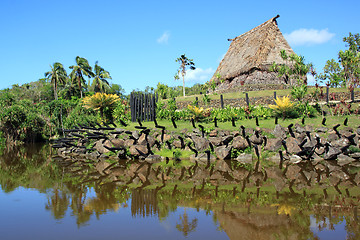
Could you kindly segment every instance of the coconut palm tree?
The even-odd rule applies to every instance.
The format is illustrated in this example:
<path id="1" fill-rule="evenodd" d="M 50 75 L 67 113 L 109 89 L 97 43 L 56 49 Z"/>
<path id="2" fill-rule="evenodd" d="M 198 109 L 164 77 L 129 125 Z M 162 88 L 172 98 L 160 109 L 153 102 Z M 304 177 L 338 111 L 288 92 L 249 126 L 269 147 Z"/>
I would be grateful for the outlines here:
<path id="1" fill-rule="evenodd" d="M 185 56 L 185 53 L 175 60 L 175 61 L 180 63 L 180 66 L 178 70 L 177 75 L 176 73 L 174 77 L 176 81 L 177 80 L 179 79 L 180 72 L 181 73 L 183 81 L 183 95 L 185 98 L 185 83 L 184 78 L 186 74 L 186 70 L 188 67 L 192 70 L 195 70 L 195 64 L 193 61 L 193 59 L 190 59 Z"/>
<path id="2" fill-rule="evenodd" d="M 76 81 L 78 85 L 80 92 L 80 96 L 82 99 L 82 85 L 85 84 L 86 84 L 84 79 L 83 77 L 84 75 L 90 78 L 90 77 L 94 77 L 96 75 L 92 72 L 92 68 L 89 64 L 87 59 L 77 56 L 75 60 L 76 60 L 76 65 L 73 65 L 69 67 L 73 71 L 70 73 L 70 77 L 72 81 Z"/>
<path id="3" fill-rule="evenodd" d="M 92 84 L 92 88 L 93 88 L 95 92 L 108 92 L 106 91 L 110 89 L 110 87 L 109 83 L 107 79 L 112 79 L 109 72 L 105 70 L 105 69 L 98 65 L 98 61 L 96 61 L 94 69 L 94 73 L 95 75 Z"/>
<path id="4" fill-rule="evenodd" d="M 52 67 L 50 64 L 51 69 L 52 70 L 45 73 L 45 77 L 50 80 L 53 85 L 54 91 L 54 97 L 56 101 L 58 99 L 57 92 L 57 88 L 59 84 L 65 84 L 68 78 L 67 73 L 62 64 L 58 62 L 55 62 Z"/>

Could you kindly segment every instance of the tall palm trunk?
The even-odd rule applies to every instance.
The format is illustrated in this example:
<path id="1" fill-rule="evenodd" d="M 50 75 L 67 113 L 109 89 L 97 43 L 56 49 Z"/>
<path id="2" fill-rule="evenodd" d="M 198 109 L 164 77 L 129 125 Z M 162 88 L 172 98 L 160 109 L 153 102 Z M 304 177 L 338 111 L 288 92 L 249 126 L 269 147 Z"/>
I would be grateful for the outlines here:
<path id="1" fill-rule="evenodd" d="M 184 75 L 182 76 L 183 78 L 183 95 L 185 98 L 185 86 Z"/>

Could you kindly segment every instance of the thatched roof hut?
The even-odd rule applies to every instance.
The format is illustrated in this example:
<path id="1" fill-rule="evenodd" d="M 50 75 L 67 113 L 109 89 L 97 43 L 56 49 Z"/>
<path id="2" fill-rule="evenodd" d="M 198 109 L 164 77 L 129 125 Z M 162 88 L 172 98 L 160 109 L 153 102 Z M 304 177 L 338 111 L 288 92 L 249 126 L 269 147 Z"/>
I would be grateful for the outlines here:
<path id="1" fill-rule="evenodd" d="M 279 16 L 279 15 L 273 18 L 245 33 L 233 39 L 228 39 L 231 43 L 229 48 L 211 80 L 219 83 L 217 90 L 235 88 L 245 84 L 263 85 L 266 84 L 284 85 L 285 79 L 278 78 L 276 73 L 270 72 L 269 68 L 274 62 L 278 64 L 286 64 L 280 56 L 280 52 L 283 48 L 288 54 L 294 53 L 279 29 L 276 20 Z"/>

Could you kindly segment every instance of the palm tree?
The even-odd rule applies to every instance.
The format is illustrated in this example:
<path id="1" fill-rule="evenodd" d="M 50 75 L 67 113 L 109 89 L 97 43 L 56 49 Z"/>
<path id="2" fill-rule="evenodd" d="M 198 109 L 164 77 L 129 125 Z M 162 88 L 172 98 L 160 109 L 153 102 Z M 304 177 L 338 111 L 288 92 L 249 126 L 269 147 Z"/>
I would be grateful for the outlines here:
<path id="1" fill-rule="evenodd" d="M 76 65 L 71 66 L 68 68 L 73 69 L 71 73 L 70 72 L 70 77 L 72 81 L 76 81 L 78 85 L 80 92 L 80 96 L 82 99 L 82 85 L 85 84 L 85 79 L 84 81 L 83 75 L 84 75 L 88 77 L 94 77 L 95 75 L 92 71 L 92 67 L 91 67 L 86 59 L 78 56 L 76 58 Z"/>
<path id="2" fill-rule="evenodd" d="M 58 62 L 55 62 L 52 67 L 50 64 L 51 69 L 52 70 L 45 73 L 45 77 L 50 80 L 53 85 L 54 91 L 54 97 L 56 101 L 58 99 L 57 92 L 57 88 L 59 84 L 65 84 L 68 78 L 67 73 L 62 64 Z"/>
<path id="3" fill-rule="evenodd" d="M 93 88 L 95 92 L 107 92 L 105 91 L 110 89 L 109 81 L 108 83 L 107 79 L 112 79 L 109 72 L 105 70 L 105 69 L 98 65 L 98 61 L 97 60 L 95 64 L 94 71 L 95 75 L 92 84 L 92 88 Z"/>
<path id="4" fill-rule="evenodd" d="M 183 95 L 185 98 L 185 83 L 184 78 L 186 74 L 186 70 L 188 66 L 191 70 L 195 70 L 195 64 L 193 61 L 193 59 L 190 59 L 185 56 L 185 54 L 184 54 L 179 57 L 181 58 L 177 58 L 175 61 L 180 63 L 180 66 L 176 75 L 174 76 L 175 80 L 179 79 L 179 77 L 180 71 L 182 76 L 183 82 Z"/>

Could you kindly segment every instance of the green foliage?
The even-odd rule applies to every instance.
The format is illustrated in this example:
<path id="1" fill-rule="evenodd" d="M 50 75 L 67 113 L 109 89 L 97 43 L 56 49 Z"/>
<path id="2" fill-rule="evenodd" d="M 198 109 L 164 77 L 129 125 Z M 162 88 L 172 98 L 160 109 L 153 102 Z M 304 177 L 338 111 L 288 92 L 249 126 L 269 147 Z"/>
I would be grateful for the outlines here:
<path id="1" fill-rule="evenodd" d="M 347 86 L 350 90 L 357 87 L 359 85 L 360 77 L 360 37 L 359 33 L 355 34 L 354 35 L 350 32 L 348 37 L 344 37 L 343 40 L 348 48 L 349 49 L 344 50 L 340 50 L 338 54 L 338 61 L 332 59 L 327 61 L 322 74 L 319 74 L 318 79 L 324 80 L 328 80 L 329 85 L 334 87 L 343 86 Z"/>
<path id="2" fill-rule="evenodd" d="M 120 122 L 120 120 L 124 121 L 126 124 L 131 118 L 131 114 L 130 107 L 128 102 L 124 100 L 116 102 L 118 103 L 113 112 L 114 121 L 115 120 L 116 122 Z"/>
<path id="3" fill-rule="evenodd" d="M 302 101 L 307 93 L 307 85 L 303 84 L 302 84 L 298 86 L 293 86 L 291 92 L 291 96 L 295 99 L 299 101 Z"/>
<path id="4" fill-rule="evenodd" d="M 7 142 L 14 142 L 18 141 L 27 142 L 31 142 L 38 141 L 42 139 L 42 130 L 45 124 L 44 120 L 38 115 L 36 109 L 33 105 L 29 100 L 22 100 L 17 103 L 7 107 L 3 108 L 0 114 L 0 121 L 1 123 L 0 128 L 3 133 L 3 135 L 7 140 Z"/>
<path id="5" fill-rule="evenodd" d="M 310 71 L 315 76 L 315 72 L 311 63 L 305 64 L 305 60 L 303 56 L 300 56 L 293 53 L 293 54 L 288 55 L 285 50 L 280 50 L 280 54 L 282 58 L 286 63 L 287 64 L 277 64 L 274 62 L 270 69 L 272 71 L 277 72 L 279 77 L 284 77 L 286 82 L 287 83 L 291 83 L 306 84 L 306 76 Z"/>
<path id="6" fill-rule="evenodd" d="M 211 101 L 210 97 L 206 94 L 204 94 L 202 99 L 205 106 L 207 106 L 210 102 Z"/>

